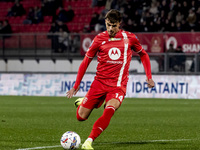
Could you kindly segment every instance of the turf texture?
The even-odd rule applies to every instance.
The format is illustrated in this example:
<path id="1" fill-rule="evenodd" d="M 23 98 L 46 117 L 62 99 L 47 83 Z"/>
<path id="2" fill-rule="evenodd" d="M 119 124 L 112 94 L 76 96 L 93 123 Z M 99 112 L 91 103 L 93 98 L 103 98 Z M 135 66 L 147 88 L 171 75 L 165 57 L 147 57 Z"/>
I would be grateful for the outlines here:
<path id="1" fill-rule="evenodd" d="M 93 145 L 95 150 L 200 150 L 200 100 L 170 99 L 145 99 L 125 98 L 120 109 L 116 111 L 108 127 L 95 141 Z M 21 149 L 30 150 L 28 149 L 63 150 L 60 146 L 60 139 L 63 133 L 67 131 L 74 131 L 79 134 L 83 143 L 88 136 L 92 128 L 94 122 L 100 117 L 103 112 L 103 107 L 94 110 L 87 121 L 79 122 L 76 119 L 76 109 L 73 105 L 76 98 L 68 99 L 65 97 L 42 97 L 20 96 L 0 96 L 0 150 L 14 150 Z"/>

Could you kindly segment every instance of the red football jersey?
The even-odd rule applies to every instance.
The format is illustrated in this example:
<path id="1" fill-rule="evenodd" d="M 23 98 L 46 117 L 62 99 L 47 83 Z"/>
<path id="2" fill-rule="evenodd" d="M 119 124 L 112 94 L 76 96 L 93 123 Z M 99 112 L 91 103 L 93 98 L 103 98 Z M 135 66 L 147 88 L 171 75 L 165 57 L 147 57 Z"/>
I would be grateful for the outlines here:
<path id="1" fill-rule="evenodd" d="M 114 38 L 110 38 L 107 32 L 107 31 L 101 33 L 96 36 L 93 41 L 86 54 L 87 57 L 92 58 L 96 56 L 97 54 L 98 61 L 97 70 L 96 74 L 95 79 L 98 80 L 104 84 L 111 86 L 114 86 L 121 87 L 125 93 L 126 91 L 126 87 L 128 80 L 130 62 L 132 57 L 132 50 L 136 51 L 134 52 L 139 52 L 143 50 L 143 49 L 137 37 L 132 33 L 126 31 L 120 30 L 116 35 Z"/>

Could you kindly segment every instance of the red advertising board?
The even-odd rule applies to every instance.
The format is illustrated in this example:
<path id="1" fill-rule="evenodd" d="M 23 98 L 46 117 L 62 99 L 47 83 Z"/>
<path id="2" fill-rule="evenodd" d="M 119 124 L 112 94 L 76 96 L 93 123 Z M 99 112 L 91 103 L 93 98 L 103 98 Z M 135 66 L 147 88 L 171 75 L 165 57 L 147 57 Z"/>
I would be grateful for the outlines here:
<path id="1" fill-rule="evenodd" d="M 163 46 L 164 44 L 163 38 L 163 34 L 160 34 L 156 33 L 158 34 L 146 33 L 137 33 L 136 35 L 138 38 L 141 44 L 145 51 L 147 51 L 149 53 L 160 53 L 164 52 Z"/>
<path id="2" fill-rule="evenodd" d="M 81 37 L 81 48 L 80 52 L 82 56 L 84 56 L 92 42 L 93 38 L 97 35 L 95 34 L 82 34 Z"/>
<path id="3" fill-rule="evenodd" d="M 138 38 L 144 49 L 149 53 L 162 53 L 166 51 L 169 47 L 169 44 L 173 44 L 175 49 L 179 46 L 181 46 L 184 53 L 196 53 L 200 52 L 200 33 L 194 33 L 188 32 L 190 33 L 136 33 L 136 35 Z M 82 34 L 81 37 L 81 55 L 85 55 L 85 53 L 87 50 L 96 34 Z"/>
<path id="4" fill-rule="evenodd" d="M 169 48 L 169 44 L 171 43 L 173 44 L 175 49 L 179 46 L 183 47 L 182 48 L 182 51 L 186 53 L 196 53 L 200 52 L 200 33 L 194 33 L 190 32 L 188 33 L 169 33 L 165 34 L 164 38 L 165 42 L 165 48 L 167 49 Z"/>

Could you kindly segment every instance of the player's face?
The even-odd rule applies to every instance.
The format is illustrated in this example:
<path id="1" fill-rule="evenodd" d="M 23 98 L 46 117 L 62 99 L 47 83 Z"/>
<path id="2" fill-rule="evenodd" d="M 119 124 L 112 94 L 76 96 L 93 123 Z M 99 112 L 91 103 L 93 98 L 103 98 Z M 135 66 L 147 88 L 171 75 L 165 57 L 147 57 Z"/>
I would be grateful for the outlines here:
<path id="1" fill-rule="evenodd" d="M 110 37 L 114 37 L 116 34 L 120 29 L 119 30 L 120 24 L 120 22 L 112 23 L 107 19 L 105 21 L 107 31 Z"/>

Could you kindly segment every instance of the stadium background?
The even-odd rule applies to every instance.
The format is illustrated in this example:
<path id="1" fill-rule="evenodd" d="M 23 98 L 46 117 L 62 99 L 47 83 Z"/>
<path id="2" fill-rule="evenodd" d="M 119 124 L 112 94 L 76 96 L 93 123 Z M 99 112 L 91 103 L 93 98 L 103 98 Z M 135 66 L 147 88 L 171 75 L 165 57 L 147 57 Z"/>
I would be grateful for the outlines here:
<path id="1" fill-rule="evenodd" d="M 144 69 L 138 56 L 134 52 L 130 67 L 130 80 L 128 84 L 127 95 L 121 107 L 116 113 L 108 128 L 94 143 L 94 148 L 98 150 L 148 150 L 173 149 L 198 150 L 200 146 L 199 130 L 200 100 L 200 53 L 200 0 L 106 0 L 19 0 L 20 6 L 15 0 L 0 0 L 0 150 L 7 150 L 51 149 L 58 150 L 62 149 L 59 142 L 61 135 L 68 130 L 76 131 L 80 135 L 82 142 L 86 139 L 94 122 L 103 113 L 103 107 L 95 111 L 86 122 L 77 122 L 76 117 L 76 109 L 72 106 L 76 98 L 66 99 L 65 94 L 74 84 L 77 71 L 83 57 L 94 36 L 106 29 L 102 18 L 109 8 L 119 9 L 123 15 L 122 28 L 136 34 L 144 48 L 150 56 L 152 68 L 152 72 L 156 87 L 150 91 L 146 86 Z M 84 96 L 88 90 L 93 79 L 97 64 L 95 57 L 88 69 L 81 85 L 81 89 L 77 96 Z M 69 10 L 71 7 L 72 11 L 67 12 L 62 10 Z"/>
<path id="2" fill-rule="evenodd" d="M 137 54 L 133 53 L 133 58 L 130 68 L 130 81 L 129 83 L 127 97 L 146 97 L 146 92 L 148 97 L 161 97 L 176 98 L 199 98 L 200 94 L 198 90 L 200 81 L 199 77 L 200 67 L 199 63 L 200 57 L 200 0 L 187 1 L 173 0 L 154 0 L 150 1 L 140 0 L 128 0 L 124 1 L 116 0 L 44 0 L 14 0 L 5 1 L 0 0 L 0 21 L 1 19 L 0 30 L 1 35 L 0 42 L 0 68 L 1 74 L 0 87 L 1 95 L 28 95 L 59 96 L 64 95 L 63 86 L 66 91 L 71 87 L 70 82 L 74 83 L 75 78 L 66 76 L 73 73 L 72 77 L 75 76 L 82 59 L 94 36 L 105 30 L 104 15 L 110 9 L 117 9 L 121 11 L 123 15 L 123 19 L 121 28 L 135 33 L 139 38 L 141 43 L 150 56 L 153 76 L 157 79 L 156 90 L 152 92 L 146 91 L 145 78 L 141 80 L 136 77 L 132 77 L 133 75 L 144 74 L 144 70 Z M 87 71 L 85 78 L 91 79 L 90 74 L 95 74 L 97 62 L 93 60 Z M 84 96 L 88 89 L 88 83 L 93 80 L 84 80 L 83 85 L 84 87 L 78 96 Z M 55 78 L 60 75 L 59 80 Z M 182 76 L 181 80 L 177 75 Z M 40 73 L 41 75 L 35 74 Z"/>

